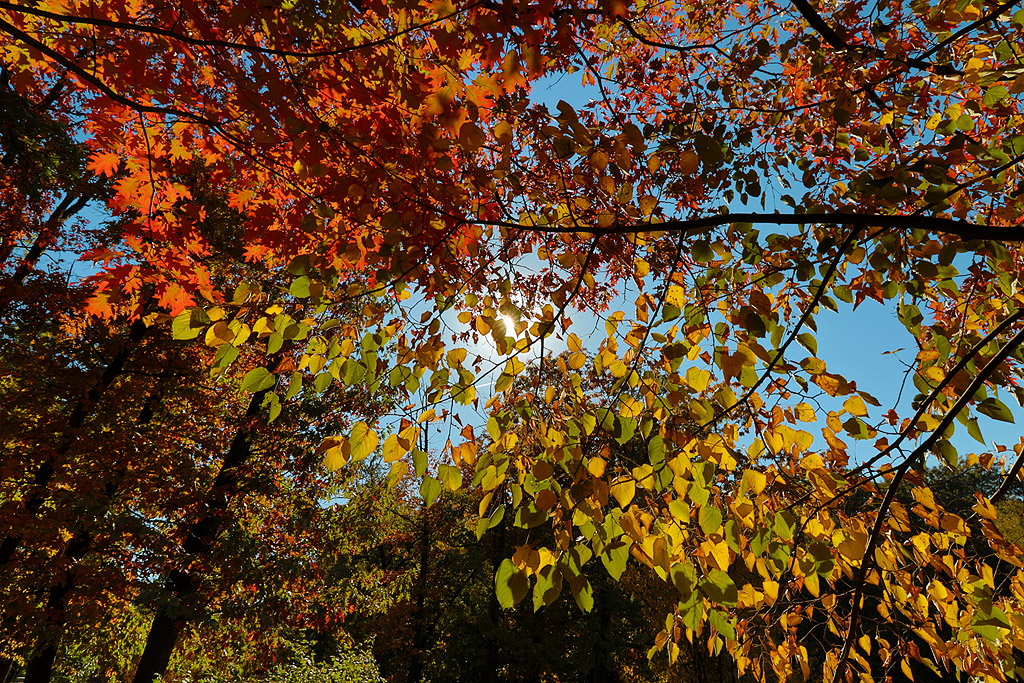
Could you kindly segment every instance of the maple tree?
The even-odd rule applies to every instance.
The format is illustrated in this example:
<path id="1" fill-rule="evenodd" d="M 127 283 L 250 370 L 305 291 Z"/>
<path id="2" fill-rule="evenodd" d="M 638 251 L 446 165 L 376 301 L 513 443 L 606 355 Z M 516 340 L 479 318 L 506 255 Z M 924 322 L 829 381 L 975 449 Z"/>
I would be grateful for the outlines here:
<path id="1" fill-rule="evenodd" d="M 9 2 L 0 2 L 6 84 L 21 102 L 45 102 L 48 119 L 75 131 L 89 151 L 88 169 L 113 184 L 107 210 L 120 220 L 83 254 L 98 265 L 86 311 L 103 318 L 127 317 L 138 335 L 161 333 L 215 348 L 214 374 L 246 370 L 240 385 L 276 413 L 300 387 L 391 387 L 402 395 L 405 416 L 389 427 L 362 420 L 321 444 L 328 468 L 360 461 L 379 449 L 396 483 L 415 470 L 426 507 L 446 488 L 474 487 L 482 497 L 479 527 L 543 527 L 497 567 L 497 597 L 510 607 L 532 591 L 547 606 L 563 580 L 580 609 L 591 610 L 595 596 L 584 566 L 598 559 L 615 575 L 630 556 L 680 594 L 651 650 L 676 660 L 682 643 L 700 642 L 758 678 L 810 675 L 811 655 L 797 637 L 803 620 L 820 624 L 821 672 L 829 680 L 911 674 L 910 660 L 993 680 L 1013 679 L 1024 640 L 1022 548 L 999 530 L 999 507 L 1020 476 L 1024 445 L 985 443 L 977 416 L 1013 421 L 1006 395 L 1023 398 L 1017 377 L 1024 339 L 1020 294 L 1022 25 L 1018 2 L 790 3 L 473 2 L 239 3 Z M 834 354 L 816 339 L 817 321 L 870 300 L 892 308 L 908 333 L 907 375 L 918 395 L 886 405 L 834 369 Z M 914 467 L 930 456 L 955 466 L 1000 471 L 1003 484 L 977 496 L 970 513 L 947 511 Z M 68 453 L 59 445 L 11 503 L 20 519 L 37 516 Z M 589 105 L 559 102 L 556 112 L 529 98 L 532 83 L 580 74 L 597 95 Z M 195 174 L 213 187 L 237 220 L 212 222 Z M 222 278 L 215 255 L 234 248 L 247 263 L 242 278 Z M 433 467 L 417 438 L 447 422 Z M 584 401 L 583 377 L 591 371 L 607 378 L 600 395 Z M 358 308 L 360 324 L 343 324 L 333 312 L 340 303 Z M 513 390 L 530 363 L 541 367 L 530 391 Z M 644 447 L 628 457 L 610 457 L 616 447 L 640 441 Z M 21 544 L 20 531 L 7 531 L 4 560 Z M 964 454 L 963 432 L 983 443 L 980 453 Z M 584 312 L 603 318 L 603 333 L 586 328 Z M 995 560 L 1015 567 L 995 581 Z M 550 346 L 563 344 L 570 354 L 549 358 Z M 4 244 L 22 239 L 15 225 Z"/>

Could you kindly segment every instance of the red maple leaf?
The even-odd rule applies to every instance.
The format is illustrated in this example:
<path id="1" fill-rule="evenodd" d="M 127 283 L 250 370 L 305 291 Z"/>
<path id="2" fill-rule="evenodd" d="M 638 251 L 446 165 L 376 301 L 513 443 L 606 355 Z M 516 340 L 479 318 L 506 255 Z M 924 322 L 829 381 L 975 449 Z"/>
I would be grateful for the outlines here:
<path id="1" fill-rule="evenodd" d="M 122 159 L 117 154 L 110 152 L 100 152 L 92 155 L 87 167 L 98 175 L 102 174 L 108 177 L 112 177 L 119 167 Z"/>

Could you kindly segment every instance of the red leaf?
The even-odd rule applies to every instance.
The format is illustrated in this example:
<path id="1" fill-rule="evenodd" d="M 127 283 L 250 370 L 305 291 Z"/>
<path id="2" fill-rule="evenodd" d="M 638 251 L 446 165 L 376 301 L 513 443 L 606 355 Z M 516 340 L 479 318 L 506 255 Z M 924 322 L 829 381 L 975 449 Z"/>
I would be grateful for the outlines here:
<path id="1" fill-rule="evenodd" d="M 117 154 L 110 152 L 103 152 L 92 155 L 87 167 L 98 175 L 101 174 L 111 178 L 120 166 L 121 160 Z"/>

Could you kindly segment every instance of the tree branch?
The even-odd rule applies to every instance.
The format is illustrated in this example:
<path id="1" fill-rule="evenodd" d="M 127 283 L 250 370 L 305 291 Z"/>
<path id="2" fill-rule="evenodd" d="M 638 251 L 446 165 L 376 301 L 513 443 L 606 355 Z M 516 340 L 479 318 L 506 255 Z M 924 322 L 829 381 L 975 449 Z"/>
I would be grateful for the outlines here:
<path id="1" fill-rule="evenodd" d="M 780 225 L 802 225 L 830 223 L 855 227 L 870 227 L 903 230 L 924 229 L 932 232 L 956 235 L 965 241 L 978 240 L 989 240 L 1005 242 L 1024 242 L 1024 226 L 994 226 L 935 216 L 920 216 L 832 212 L 796 214 L 768 213 L 730 213 L 691 219 L 673 219 L 660 222 L 617 224 L 606 228 L 550 225 L 542 226 L 500 221 L 469 219 L 462 220 L 463 225 L 487 225 L 538 233 L 554 233 L 602 236 L 617 235 L 631 235 L 639 233 L 684 231 L 694 235 L 708 232 L 712 229 L 736 223 L 750 223 Z"/>
<path id="2" fill-rule="evenodd" d="M 823 17 L 813 8 L 807 0 L 791 0 L 793 4 L 808 23 L 829 45 L 838 50 L 849 52 L 862 52 L 876 58 L 896 61 L 923 70 L 942 75 L 953 75 L 961 73 L 956 68 L 949 64 L 934 64 L 921 57 L 912 57 L 896 58 L 888 56 L 885 51 L 873 46 L 868 46 L 851 44 L 825 21 Z"/>
<path id="3" fill-rule="evenodd" d="M 860 605 L 868 572 L 872 569 L 874 553 L 882 534 L 881 529 L 888 511 L 894 499 L 900 484 L 913 462 L 928 452 L 972 399 L 974 395 L 1007 358 L 1024 342 L 1024 328 L 1021 328 L 986 364 L 973 379 L 939 424 L 925 440 L 897 467 L 878 511 L 876 519 L 869 537 L 858 576 L 852 602 L 849 624 L 842 651 L 832 677 L 832 683 L 839 683 L 841 670 L 848 659 L 859 621 Z"/>
<path id="4" fill-rule="evenodd" d="M 429 21 L 409 27 L 375 40 L 332 50 L 312 52 L 269 48 L 255 45 L 215 39 L 199 39 L 160 27 L 87 17 L 63 15 L 34 7 L 28 7 L 0 0 L 0 8 L 48 19 L 65 24 L 76 24 L 101 27 L 161 36 L 197 47 L 216 47 L 270 56 L 304 58 L 320 58 L 340 55 L 386 44 L 403 35 L 444 22 L 481 5 L 479 1 Z"/>

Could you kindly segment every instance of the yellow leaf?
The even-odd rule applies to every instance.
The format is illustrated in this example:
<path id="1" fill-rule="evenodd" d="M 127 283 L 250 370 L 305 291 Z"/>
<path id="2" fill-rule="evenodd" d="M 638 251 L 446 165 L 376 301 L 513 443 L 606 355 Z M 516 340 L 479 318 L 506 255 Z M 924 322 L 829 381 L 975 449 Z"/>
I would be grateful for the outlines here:
<path id="1" fill-rule="evenodd" d="M 397 434 L 391 434 L 386 439 L 383 446 L 383 458 L 385 462 L 391 463 L 401 458 L 407 451 L 400 443 Z"/>
<path id="2" fill-rule="evenodd" d="M 686 304 L 686 291 L 683 287 L 673 284 L 669 286 L 669 287 L 665 297 L 665 302 L 674 306 L 677 308 L 683 308 Z"/>
<path id="3" fill-rule="evenodd" d="M 843 407 L 850 413 L 856 416 L 861 417 L 867 416 L 868 413 L 864 401 L 857 395 L 853 395 L 844 402 Z"/>
<path id="4" fill-rule="evenodd" d="M 357 462 L 363 460 L 375 450 L 379 441 L 378 435 L 364 421 L 359 421 L 352 428 L 349 441 L 353 460 Z"/>
<path id="5" fill-rule="evenodd" d="M 742 481 L 742 487 L 755 495 L 760 494 L 766 486 L 767 480 L 766 476 L 762 473 L 755 470 L 747 470 L 743 472 Z"/>
<path id="6" fill-rule="evenodd" d="M 810 405 L 804 402 L 797 404 L 794 410 L 794 414 L 797 420 L 801 422 L 814 422 L 816 419 L 816 413 Z"/>
<path id="7" fill-rule="evenodd" d="M 835 397 L 839 392 L 840 386 L 840 382 L 836 377 L 825 374 L 821 374 L 814 377 L 813 381 L 824 391 L 830 396 Z"/>
<path id="8" fill-rule="evenodd" d="M 326 439 L 324 444 L 328 446 L 324 454 L 324 462 L 326 467 L 331 470 L 338 470 L 348 461 L 350 453 L 349 441 L 342 436 Z"/>
<path id="9" fill-rule="evenodd" d="M 848 530 L 843 534 L 844 538 L 837 546 L 841 554 L 845 557 L 852 560 L 859 560 L 863 559 L 866 549 L 867 537 L 867 532 L 852 532 Z"/>
<path id="10" fill-rule="evenodd" d="M 913 496 L 915 500 L 930 510 L 936 510 L 936 503 L 932 491 L 926 487 L 918 487 L 913 489 Z"/>
<path id="11" fill-rule="evenodd" d="M 620 404 L 620 413 L 623 417 L 630 418 L 634 418 L 641 414 L 644 408 L 644 403 L 629 396 L 621 396 L 619 400 Z"/>
<path id="12" fill-rule="evenodd" d="M 823 460 L 818 454 L 812 454 L 803 458 L 800 464 L 803 469 L 810 471 L 811 470 L 822 469 L 826 466 Z"/>
<path id="13" fill-rule="evenodd" d="M 694 367 L 689 367 L 686 373 L 686 382 L 694 391 L 699 392 L 704 391 L 708 386 L 712 375 L 706 370 Z"/>
<path id="14" fill-rule="evenodd" d="M 616 500 L 621 508 L 625 509 L 634 498 L 636 486 L 634 481 L 631 477 L 623 476 L 615 480 L 610 487 L 610 493 Z"/>
<path id="15" fill-rule="evenodd" d="M 972 509 L 980 516 L 991 521 L 996 521 L 998 516 L 997 509 L 986 499 L 975 493 L 975 495 L 978 501 Z"/>
<path id="16" fill-rule="evenodd" d="M 723 540 L 715 544 L 705 541 L 703 545 L 709 552 L 709 557 L 716 566 L 723 571 L 727 571 L 731 563 L 730 551 L 727 541 Z"/>

